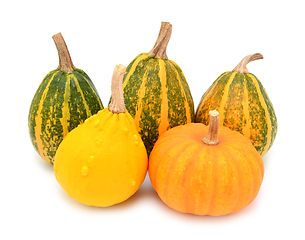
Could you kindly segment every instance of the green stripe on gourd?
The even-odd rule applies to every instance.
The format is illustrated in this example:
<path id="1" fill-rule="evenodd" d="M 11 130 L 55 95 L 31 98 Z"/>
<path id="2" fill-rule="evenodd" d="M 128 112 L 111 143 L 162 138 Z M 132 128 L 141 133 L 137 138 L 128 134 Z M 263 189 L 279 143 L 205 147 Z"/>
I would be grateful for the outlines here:
<path id="1" fill-rule="evenodd" d="M 162 22 L 159 36 L 153 49 L 148 53 L 142 53 L 136 56 L 128 66 L 123 81 L 124 99 L 126 108 L 134 119 L 138 130 L 141 136 L 149 154 L 153 148 L 154 144 L 160 135 L 167 130 L 173 127 L 191 122 L 194 122 L 194 106 L 192 96 L 188 84 L 180 67 L 174 62 L 168 59 L 166 53 L 166 49 L 171 33 L 171 24 Z"/>
<path id="2" fill-rule="evenodd" d="M 167 98 L 171 100 L 169 101 L 168 102 L 168 114 L 169 128 L 170 128 L 187 123 L 187 115 L 185 105 L 185 101 L 187 101 L 186 95 L 184 90 L 182 86 L 181 80 L 179 74 L 174 65 L 170 63 L 171 62 L 165 60 L 166 72 L 167 79 L 166 83 L 167 85 L 167 89 L 171 89 L 172 90 L 167 92 Z"/>
<path id="3" fill-rule="evenodd" d="M 46 75 L 36 92 L 34 96 L 30 107 L 28 119 L 28 124 L 31 141 L 35 149 L 42 158 L 49 163 L 53 164 L 56 151 L 63 138 L 73 129 L 83 122 L 92 115 L 96 114 L 100 110 L 104 108 L 97 91 L 94 85 L 87 74 L 83 71 L 74 67 L 62 35 L 60 33 L 53 36 L 54 41 L 58 50 L 60 63 L 58 69 L 52 71 Z"/>
<path id="4" fill-rule="evenodd" d="M 266 91 L 261 82 L 256 76 L 252 74 L 252 77 L 255 78 L 256 81 L 259 86 L 260 91 L 263 98 L 266 104 L 268 113 L 270 117 L 272 124 L 275 127 L 272 127 L 271 132 L 271 138 L 270 142 L 273 143 L 276 137 L 277 131 L 277 120 L 273 106 Z M 268 150 L 269 150 L 271 146 L 269 146 Z"/>
<path id="5" fill-rule="evenodd" d="M 209 123 L 209 111 L 216 109 L 220 115 L 220 125 L 228 127 L 233 130 L 237 131 L 249 138 L 261 156 L 265 155 L 271 147 L 275 139 L 277 131 L 277 120 L 273 106 L 267 94 L 260 81 L 252 74 L 248 72 L 246 66 L 249 62 L 262 58 L 262 54 L 254 54 L 246 57 L 241 61 L 233 71 L 223 73 L 217 79 L 203 95 L 198 106 L 196 111 L 195 122 L 199 122 L 208 125 Z"/>

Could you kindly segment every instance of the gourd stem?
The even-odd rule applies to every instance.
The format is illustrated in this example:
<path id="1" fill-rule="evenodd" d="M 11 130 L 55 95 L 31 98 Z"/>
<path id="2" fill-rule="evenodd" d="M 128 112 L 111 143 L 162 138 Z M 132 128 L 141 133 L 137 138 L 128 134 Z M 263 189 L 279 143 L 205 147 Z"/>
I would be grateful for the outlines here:
<path id="1" fill-rule="evenodd" d="M 244 73 L 249 73 L 247 68 L 247 64 L 252 61 L 254 61 L 259 59 L 263 59 L 263 55 L 259 53 L 254 53 L 256 54 L 249 55 L 243 58 L 239 64 L 231 71 L 235 72 Z"/>
<path id="2" fill-rule="evenodd" d="M 73 64 L 71 57 L 68 50 L 67 46 L 61 33 L 58 33 L 52 36 L 52 37 L 54 41 L 58 52 L 59 58 L 59 65 L 57 69 L 59 69 L 67 72 L 70 73 L 75 69 L 76 69 L 74 65 Z"/>
<path id="3" fill-rule="evenodd" d="M 120 64 L 115 67 L 112 77 L 111 90 L 112 97 L 108 109 L 113 113 L 125 113 L 126 111 L 124 100 L 123 89 L 123 83 L 122 85 L 124 75 L 126 71 L 126 67 L 124 65 Z"/>
<path id="4" fill-rule="evenodd" d="M 202 139 L 202 142 L 208 145 L 217 145 L 219 142 L 218 138 L 219 120 L 219 114 L 217 110 L 213 110 L 209 112 L 210 120 L 208 131 L 208 132 L 205 138 Z"/>
<path id="5" fill-rule="evenodd" d="M 168 58 L 166 52 L 167 46 L 171 36 L 172 29 L 172 25 L 168 22 L 161 22 L 161 26 L 159 34 L 156 42 L 153 48 L 149 53 L 150 54 L 151 54 L 156 58 L 166 59 Z"/>

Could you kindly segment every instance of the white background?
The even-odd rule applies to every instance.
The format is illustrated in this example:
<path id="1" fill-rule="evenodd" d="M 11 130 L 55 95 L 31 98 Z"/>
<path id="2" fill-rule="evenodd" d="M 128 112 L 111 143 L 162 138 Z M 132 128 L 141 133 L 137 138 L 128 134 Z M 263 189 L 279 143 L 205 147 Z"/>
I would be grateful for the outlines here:
<path id="1" fill-rule="evenodd" d="M 304 210 L 305 159 L 303 150 L 305 141 L 304 120 L 305 18 L 303 2 L 294 0 L 286 1 L 236 1 L 156 1 L 63 1 L 13 1 L 1 1 L 0 10 L 1 35 L 0 40 L 1 91 L 0 95 L 1 111 L 0 216 L 0 239 L 180 239 L 278 239 L 305 239 L 304 226 Z M 250 63 L 247 68 L 261 80 L 274 106 L 278 120 L 278 133 L 273 147 L 263 159 L 265 164 L 265 176 L 259 195 L 252 204 L 235 214 L 219 217 L 197 216 L 175 212 L 163 204 L 152 187 L 148 177 L 135 195 L 125 202 L 109 208 L 98 208 L 85 206 L 68 197 L 58 184 L 54 176 L 52 166 L 43 161 L 36 153 L 30 142 L 27 125 L 28 112 L 33 95 L 46 74 L 58 66 L 58 57 L 52 35 L 61 32 L 68 46 L 74 65 L 87 73 L 95 84 L 105 107 L 110 97 L 110 81 L 115 64 L 127 65 L 138 53 L 150 51 L 157 38 L 161 21 L 169 21 L 173 26 L 172 34 L 167 51 L 168 57 L 181 67 L 188 81 L 196 108 L 203 93 L 222 72 L 232 70 L 244 56 L 258 52 L 263 53 L 264 59 Z"/>

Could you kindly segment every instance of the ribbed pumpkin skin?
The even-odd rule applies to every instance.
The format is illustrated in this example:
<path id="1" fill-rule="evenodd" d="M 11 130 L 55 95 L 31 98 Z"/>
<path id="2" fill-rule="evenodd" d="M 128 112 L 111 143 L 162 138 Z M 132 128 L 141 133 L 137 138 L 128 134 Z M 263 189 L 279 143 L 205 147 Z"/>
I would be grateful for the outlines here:
<path id="1" fill-rule="evenodd" d="M 152 149 L 157 138 L 168 129 L 178 125 L 182 125 L 187 123 L 194 122 L 194 104 L 188 84 L 180 67 L 173 61 L 166 59 L 155 58 L 151 54 L 143 53 L 137 56 L 128 66 L 123 81 L 124 101 L 128 111 L 134 119 L 138 130 L 149 153 Z"/>
<path id="2" fill-rule="evenodd" d="M 201 140 L 207 135 L 208 127 L 199 123 L 191 123 L 183 126 L 179 126 L 169 130 L 160 137 L 156 143 L 149 159 L 149 174 L 151 182 L 154 188 L 163 202 L 176 211 L 198 215 L 209 215 L 216 216 L 230 214 L 239 211 L 251 203 L 256 197 L 258 193 L 263 179 L 264 171 L 263 161 L 249 140 L 239 133 L 224 127 L 219 127 L 218 139 L 221 142 L 217 145 L 211 146 L 204 144 Z"/>
<path id="3" fill-rule="evenodd" d="M 57 69 L 48 73 L 41 83 L 33 98 L 29 111 L 28 122 L 29 132 L 32 143 L 35 149 L 42 158 L 48 163 L 53 164 L 56 151 L 59 145 L 68 132 L 69 132 L 80 124 L 84 122 L 87 118 L 104 108 L 98 94 L 92 82 L 86 73 L 80 69 L 76 69 L 69 73 Z"/>
<path id="4" fill-rule="evenodd" d="M 250 73 L 243 73 L 228 71 L 219 76 L 202 97 L 196 111 L 195 122 L 207 125 L 209 124 L 209 111 L 215 109 L 219 112 L 220 118 L 220 125 L 225 126 L 233 130 L 241 133 L 249 139 L 261 156 L 265 155 L 271 147 L 275 139 L 277 131 L 277 120 L 273 106 L 263 86 L 256 76 Z"/>

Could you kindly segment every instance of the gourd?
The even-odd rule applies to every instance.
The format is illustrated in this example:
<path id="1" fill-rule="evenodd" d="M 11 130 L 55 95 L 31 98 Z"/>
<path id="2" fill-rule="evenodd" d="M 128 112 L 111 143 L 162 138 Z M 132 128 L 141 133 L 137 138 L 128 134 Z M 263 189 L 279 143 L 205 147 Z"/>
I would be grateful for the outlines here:
<path id="1" fill-rule="evenodd" d="M 30 107 L 28 118 L 28 125 L 30 138 L 33 145 L 38 154 L 48 163 L 53 164 L 56 151 L 60 143 L 67 134 L 69 132 L 80 124 L 84 122 L 87 118 L 101 110 L 103 106 L 97 91 L 94 85 L 87 74 L 83 71 L 74 67 L 67 46 L 60 32 L 52 37 L 59 53 L 59 64 L 58 68 L 48 73 L 42 81 L 33 98 Z"/>
<path id="2" fill-rule="evenodd" d="M 171 208 L 182 213 L 189 213 L 197 215 L 209 215 L 216 216 L 230 214 L 239 211 L 251 203 L 256 197 L 261 186 L 264 174 L 264 167 L 262 159 L 250 141 L 239 133 L 231 130 L 227 127 L 219 126 L 219 113 L 215 110 L 209 112 L 211 117 L 209 127 L 200 123 L 191 123 L 173 128 L 164 133 L 157 141 L 150 155 L 149 162 L 149 177 L 154 188 L 163 202 Z"/>
<path id="3" fill-rule="evenodd" d="M 209 118 L 208 114 L 210 110 L 217 109 L 220 115 L 220 125 L 228 127 L 233 130 L 241 133 L 245 136 L 250 139 L 253 144 L 262 157 L 269 151 L 275 139 L 277 131 L 277 120 L 273 106 L 262 84 L 256 76 L 248 72 L 247 64 L 252 61 L 263 58 L 262 54 L 256 53 L 245 57 L 233 70 L 225 72 L 218 77 L 202 97 L 196 111 L 195 122 L 208 125 Z"/>
<path id="4" fill-rule="evenodd" d="M 168 59 L 166 52 L 167 45 L 171 36 L 172 26 L 169 22 L 162 22 L 158 38 L 152 50 L 148 53 L 142 53 L 135 57 L 128 66 L 123 81 L 124 100 L 127 109 L 135 121 L 138 130 L 141 136 L 149 154 L 155 142 L 162 133 L 175 126 L 185 124 L 190 122 L 194 122 L 194 106 L 192 97 L 189 86 L 181 69 L 174 61 Z"/>
<path id="5" fill-rule="evenodd" d="M 146 149 L 137 130 L 133 119 L 125 108 L 122 87 L 122 80 L 126 67 L 122 65 L 117 65 L 114 71 L 112 79 L 112 101 L 110 105 L 89 118 L 85 122 L 74 129 L 64 138 L 58 149 L 55 157 L 54 172 L 57 180 L 70 197 L 86 205 L 101 207 L 107 207 L 124 201 L 133 195 L 138 189 L 143 182 L 146 175 L 148 162 Z"/>

